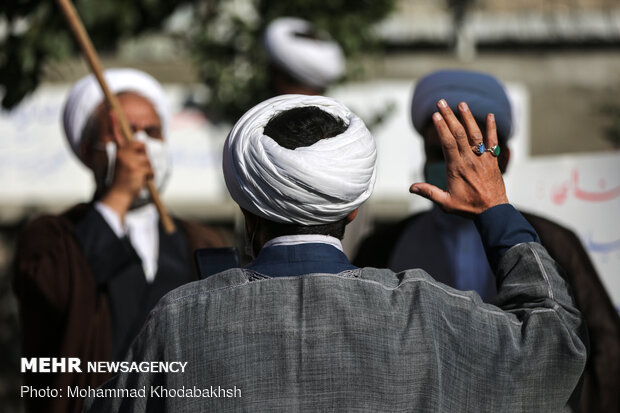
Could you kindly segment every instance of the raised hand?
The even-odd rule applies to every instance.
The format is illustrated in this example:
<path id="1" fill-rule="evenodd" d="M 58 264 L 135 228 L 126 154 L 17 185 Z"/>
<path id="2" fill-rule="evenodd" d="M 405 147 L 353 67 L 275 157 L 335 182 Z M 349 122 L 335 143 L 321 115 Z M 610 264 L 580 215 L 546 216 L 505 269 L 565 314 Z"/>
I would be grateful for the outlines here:
<path id="1" fill-rule="evenodd" d="M 120 132 L 117 121 L 113 113 L 110 113 L 111 127 L 112 137 L 117 146 L 116 160 L 114 172 L 114 177 L 111 185 L 102 198 L 101 201 L 116 211 L 122 219 L 145 185 L 147 179 L 153 177 L 153 171 L 146 150 L 145 144 L 139 141 L 125 142 Z"/>
<path id="2" fill-rule="evenodd" d="M 508 203 L 503 180 L 496 157 L 487 151 L 477 154 L 478 149 L 484 149 L 479 145 L 483 143 L 485 148 L 494 148 L 498 143 L 495 121 L 493 114 L 488 114 L 486 120 L 486 142 L 483 142 L 483 136 L 473 116 L 465 102 L 461 102 L 458 107 L 463 123 L 459 121 L 443 98 L 437 104 L 439 112 L 435 113 L 432 118 L 440 139 L 446 164 L 447 178 L 447 187 L 445 191 L 433 185 L 426 183 L 414 183 L 410 188 L 410 192 L 424 197 L 431 200 L 440 206 L 445 211 L 469 217 L 473 217 L 489 208 L 501 204 Z"/>

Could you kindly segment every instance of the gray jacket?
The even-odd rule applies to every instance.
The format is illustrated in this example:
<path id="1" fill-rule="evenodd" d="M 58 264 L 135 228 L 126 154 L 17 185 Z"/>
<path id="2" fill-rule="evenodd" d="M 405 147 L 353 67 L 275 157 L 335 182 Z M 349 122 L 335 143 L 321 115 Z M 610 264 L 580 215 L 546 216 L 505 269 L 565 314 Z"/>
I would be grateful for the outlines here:
<path id="1" fill-rule="evenodd" d="M 86 410 L 106 412 L 124 411 L 215 412 L 241 411 L 472 412 L 567 412 L 571 397 L 578 394 L 578 385 L 587 357 L 585 326 L 554 261 L 538 243 L 514 245 L 501 259 L 497 275 L 499 308 L 482 302 L 475 293 L 458 291 L 435 281 L 421 269 L 397 273 L 383 269 L 365 268 L 336 274 L 310 274 L 298 277 L 268 278 L 246 270 L 230 270 L 173 291 L 159 303 L 128 354 L 127 361 L 187 361 L 185 373 L 122 373 L 106 384 L 95 397 L 88 398 Z M 144 390 L 138 397 L 120 397 L 122 389 Z"/>

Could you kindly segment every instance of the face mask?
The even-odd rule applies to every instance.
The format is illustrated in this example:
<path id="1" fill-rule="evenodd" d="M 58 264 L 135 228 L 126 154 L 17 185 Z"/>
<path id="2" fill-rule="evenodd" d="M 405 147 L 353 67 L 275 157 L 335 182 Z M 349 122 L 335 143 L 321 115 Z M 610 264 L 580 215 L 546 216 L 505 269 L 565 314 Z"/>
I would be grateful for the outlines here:
<path id="1" fill-rule="evenodd" d="M 162 140 L 150 138 L 144 131 L 139 131 L 134 135 L 134 139 L 145 143 L 147 155 L 154 173 L 154 184 L 158 191 L 162 190 L 167 182 L 170 174 L 171 163 L 166 144 Z M 111 187 L 114 177 L 117 148 L 115 143 L 111 141 L 106 143 L 105 148 L 108 162 L 105 180 L 106 187 Z M 147 189 L 143 188 L 140 192 L 136 201 L 147 201 L 151 199 Z"/>
<path id="2" fill-rule="evenodd" d="M 139 131 L 134 136 L 135 139 L 145 143 L 147 155 L 148 155 L 154 174 L 153 182 L 158 191 L 162 190 L 167 182 L 170 174 L 170 168 L 171 164 L 169 155 L 167 150 L 167 146 L 163 140 L 150 138 L 144 131 Z M 150 196 L 148 191 L 145 186 L 141 191 L 138 197 L 139 200 L 149 200 Z"/>
<path id="3" fill-rule="evenodd" d="M 445 191 L 447 187 L 447 183 L 446 166 L 445 162 L 426 162 L 424 169 L 424 173 L 426 182 L 432 184 Z"/>

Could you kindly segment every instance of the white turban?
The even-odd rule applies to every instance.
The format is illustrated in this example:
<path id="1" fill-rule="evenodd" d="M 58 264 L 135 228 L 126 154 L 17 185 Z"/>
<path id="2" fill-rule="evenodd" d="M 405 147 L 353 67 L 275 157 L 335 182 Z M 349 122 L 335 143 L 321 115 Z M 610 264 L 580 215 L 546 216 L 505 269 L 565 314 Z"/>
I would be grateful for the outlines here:
<path id="1" fill-rule="evenodd" d="M 63 123 L 65 134 L 74 153 L 81 159 L 80 146 L 84 129 L 91 115 L 104 99 L 104 95 L 94 75 L 91 74 L 82 78 L 73 86 L 68 95 L 63 111 Z M 160 118 L 162 129 L 165 135 L 171 112 L 165 92 L 159 83 L 151 76 L 143 72 L 133 69 L 109 69 L 104 72 L 104 76 L 112 93 L 133 92 L 142 96 L 151 102 Z"/>
<path id="2" fill-rule="evenodd" d="M 320 39 L 309 38 L 313 31 L 313 26 L 308 22 L 299 18 L 284 17 L 272 21 L 265 32 L 265 47 L 272 61 L 302 83 L 319 88 L 324 88 L 342 76 L 345 69 L 345 60 L 340 46 L 335 41 Z"/>
<path id="3" fill-rule="evenodd" d="M 283 223 L 294 223 L 304 225 L 319 225 L 338 221 L 359 207 L 372 193 L 376 175 L 376 149 L 373 137 L 361 119 L 336 100 L 320 96 L 292 95 L 281 95 L 258 104 L 243 115 L 231 130 L 224 145 L 223 168 L 226 185 L 232 197 L 242 208 L 268 220 Z M 293 150 L 282 147 L 263 133 L 266 125 L 277 114 L 291 109 L 314 106 L 344 121 L 347 126 L 347 131 L 334 137 L 322 139 L 307 147 L 299 147 Z"/>

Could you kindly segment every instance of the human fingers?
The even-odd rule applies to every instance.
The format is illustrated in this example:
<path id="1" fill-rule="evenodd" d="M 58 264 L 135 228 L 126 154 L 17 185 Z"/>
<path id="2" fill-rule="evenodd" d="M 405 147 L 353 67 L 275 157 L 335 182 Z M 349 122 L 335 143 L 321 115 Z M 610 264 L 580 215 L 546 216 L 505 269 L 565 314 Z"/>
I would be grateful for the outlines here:
<path id="1" fill-rule="evenodd" d="M 143 142 L 135 141 L 131 141 L 126 146 L 118 148 L 117 157 L 119 163 L 119 167 L 126 167 L 141 175 L 144 174 L 144 170 L 150 168 L 150 164 L 145 145 Z"/>
<path id="2" fill-rule="evenodd" d="M 427 183 L 415 183 L 410 186 L 409 192 L 421 196 L 434 202 L 442 207 L 449 209 L 451 199 L 449 193 L 431 184 Z"/>
<path id="3" fill-rule="evenodd" d="M 499 156 L 499 150 L 497 132 L 495 118 L 493 113 L 489 113 L 486 118 L 486 144 L 487 148 L 491 151 L 494 156 Z"/>
<path id="4" fill-rule="evenodd" d="M 461 115 L 461 118 L 466 130 L 468 139 L 469 146 L 477 146 L 483 143 L 483 137 L 481 132 L 475 119 L 468 106 L 465 102 L 460 102 L 458 105 L 458 109 Z"/>
<path id="5" fill-rule="evenodd" d="M 456 141 L 458 148 L 461 153 L 467 153 L 467 151 L 471 151 L 471 146 L 468 141 L 467 133 L 465 129 L 454 114 L 445 100 L 446 99 L 441 99 L 437 104 L 438 109 L 445 121 L 452 135 Z"/>
<path id="6" fill-rule="evenodd" d="M 459 149 L 454 137 L 451 132 L 445 121 L 439 112 L 433 113 L 432 119 L 438 134 L 441 144 L 444 158 L 447 162 L 455 160 L 459 158 Z"/>
<path id="7" fill-rule="evenodd" d="M 146 148 L 146 144 L 141 141 L 132 141 L 130 144 L 132 149 L 137 156 L 142 167 L 142 170 L 146 178 L 147 179 L 151 179 L 154 177 L 154 173 Z"/>
<path id="8" fill-rule="evenodd" d="M 153 169 L 152 168 L 151 164 L 149 162 L 146 175 L 146 179 L 149 180 L 150 180 L 154 179 L 155 175 L 155 173 Z"/>

